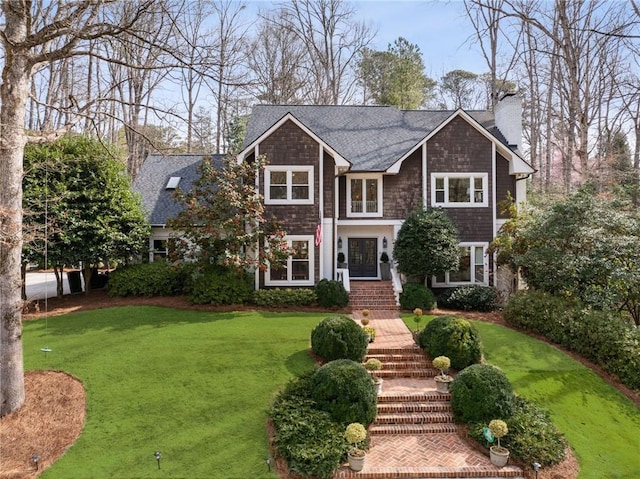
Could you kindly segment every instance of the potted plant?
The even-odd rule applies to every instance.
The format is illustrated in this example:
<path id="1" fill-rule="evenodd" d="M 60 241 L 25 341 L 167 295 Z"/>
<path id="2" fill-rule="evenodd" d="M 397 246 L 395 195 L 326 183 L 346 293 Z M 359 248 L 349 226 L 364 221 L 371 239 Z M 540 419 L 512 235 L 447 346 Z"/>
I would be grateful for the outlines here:
<path id="1" fill-rule="evenodd" d="M 419 326 L 422 319 L 422 316 L 423 312 L 421 308 L 416 308 L 412 311 L 414 315 L 413 320 L 416 325 L 416 327 L 412 334 L 413 336 L 414 341 L 418 346 L 419 344 L 418 336 L 419 334 Z"/>
<path id="2" fill-rule="evenodd" d="M 439 356 L 433 359 L 432 363 L 435 368 L 440 370 L 440 374 L 434 378 L 436 385 L 436 391 L 443 393 L 448 393 L 449 391 L 450 385 L 453 380 L 453 378 L 446 373 L 450 367 L 450 359 L 445 356 Z"/>
<path id="3" fill-rule="evenodd" d="M 509 457 L 509 450 L 500 446 L 500 438 L 504 436 L 508 433 L 508 429 L 507 424 L 502 420 L 496 419 L 489 422 L 489 429 L 497 440 L 497 446 L 490 446 L 490 459 L 493 464 L 499 467 L 503 467 L 507 464 Z"/>
<path id="4" fill-rule="evenodd" d="M 376 332 L 375 328 L 369 326 L 365 326 L 364 328 L 363 326 L 363 331 L 368 335 L 369 339 L 369 343 L 373 343 L 375 339 L 376 333 Z"/>
<path id="5" fill-rule="evenodd" d="M 363 469 L 365 457 L 365 451 L 362 447 L 363 440 L 365 441 L 367 434 L 366 430 L 362 424 L 358 423 L 351 423 L 346 427 L 345 434 L 345 438 L 350 445 L 352 446 L 348 452 L 348 456 L 349 466 L 352 470 L 357 472 Z"/>
<path id="6" fill-rule="evenodd" d="M 379 377 L 374 372 L 382 369 L 382 362 L 375 358 L 370 358 L 365 362 L 364 366 L 371 375 L 374 384 L 376 388 L 376 393 L 379 394 L 382 392 L 382 387 L 383 379 Z"/>
<path id="7" fill-rule="evenodd" d="M 370 311 L 367 309 L 363 309 L 361 313 L 362 314 L 361 323 L 364 326 L 368 325 L 370 321 L 368 315 L 369 317 Z"/>
<path id="8" fill-rule="evenodd" d="M 337 254 L 337 258 L 338 268 L 346 269 L 347 268 L 347 264 L 345 262 L 345 255 L 342 251 Z"/>
<path id="9" fill-rule="evenodd" d="M 389 257 L 386 251 L 381 253 L 380 260 L 380 264 L 381 280 L 387 281 L 391 279 L 391 266 L 389 262 Z"/>

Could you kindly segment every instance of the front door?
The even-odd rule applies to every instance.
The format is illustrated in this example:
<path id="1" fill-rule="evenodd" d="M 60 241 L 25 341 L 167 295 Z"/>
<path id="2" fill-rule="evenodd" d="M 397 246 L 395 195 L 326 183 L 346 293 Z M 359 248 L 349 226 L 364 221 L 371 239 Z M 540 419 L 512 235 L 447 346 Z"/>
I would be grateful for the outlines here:
<path id="1" fill-rule="evenodd" d="M 362 278 L 377 277 L 377 238 L 349 238 L 348 245 L 349 276 L 352 278 Z"/>

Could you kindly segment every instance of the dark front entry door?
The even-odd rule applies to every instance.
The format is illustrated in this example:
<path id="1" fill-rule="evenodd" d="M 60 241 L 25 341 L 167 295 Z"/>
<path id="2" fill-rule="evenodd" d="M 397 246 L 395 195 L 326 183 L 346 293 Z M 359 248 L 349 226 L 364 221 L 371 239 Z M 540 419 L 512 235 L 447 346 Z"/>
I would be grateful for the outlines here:
<path id="1" fill-rule="evenodd" d="M 363 277 L 377 277 L 377 238 L 349 238 L 348 243 L 349 276 L 357 278 Z"/>

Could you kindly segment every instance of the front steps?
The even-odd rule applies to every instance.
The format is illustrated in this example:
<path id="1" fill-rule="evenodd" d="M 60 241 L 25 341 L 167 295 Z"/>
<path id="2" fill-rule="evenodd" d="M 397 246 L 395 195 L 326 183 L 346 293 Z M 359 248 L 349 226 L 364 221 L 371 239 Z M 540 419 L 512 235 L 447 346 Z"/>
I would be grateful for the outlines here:
<path id="1" fill-rule="evenodd" d="M 334 475 L 334 479 L 394 479 L 398 478 L 433 479 L 494 479 L 505 478 L 524 479 L 522 470 L 514 466 L 499 468 L 492 465 L 487 457 L 481 453 L 470 449 L 468 445 L 458 434 L 451 409 L 450 395 L 437 392 L 433 378 L 440 372 L 431 366 L 431 362 L 417 346 L 393 348 L 377 347 L 374 342 L 368 349 L 367 358 L 378 358 L 384 366 L 375 373 L 383 379 L 382 393 L 378 397 L 378 416 L 368 431 L 372 442 L 362 472 L 353 472 L 344 464 Z"/>
<path id="2" fill-rule="evenodd" d="M 350 284 L 349 301 L 349 305 L 353 311 L 365 309 L 374 310 L 398 310 L 398 306 L 391 281 L 352 281 Z"/>

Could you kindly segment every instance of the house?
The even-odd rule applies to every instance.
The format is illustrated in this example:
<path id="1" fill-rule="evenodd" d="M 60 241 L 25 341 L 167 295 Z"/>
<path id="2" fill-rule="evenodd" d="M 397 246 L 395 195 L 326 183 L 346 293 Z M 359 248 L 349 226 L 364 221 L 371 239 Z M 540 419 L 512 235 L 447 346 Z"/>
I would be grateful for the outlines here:
<path id="1" fill-rule="evenodd" d="M 256 278 L 256 287 L 292 286 L 312 286 L 320 279 L 347 273 L 351 279 L 381 279 L 379 259 L 382 253 L 392 254 L 394 240 L 405 218 L 419 206 L 444 208 L 458 229 L 462 256 L 460 270 L 433 278 L 431 286 L 435 288 L 466 284 L 498 285 L 497 269 L 485 250 L 507 218 L 497 205 L 510 194 L 519 204 L 526 199 L 526 180 L 535 170 L 522 158 L 521 101 L 517 95 L 507 95 L 496 107 L 495 114 L 483 111 L 401 111 L 389 106 L 256 106 L 249 120 L 244 146 L 238 158 L 250 159 L 265 154 L 269 163 L 257 184 L 265 199 L 266 209 L 282 220 L 290 243 L 299 254 L 290 258 L 286 269 L 262 272 Z M 339 252 L 345 253 L 348 272 L 338 271 L 336 258 Z"/>
<path id="2" fill-rule="evenodd" d="M 492 259 L 485 251 L 507 217 L 497 205 L 510 195 L 519 203 L 526 201 L 526 180 L 535 170 L 521 155 L 521 99 L 516 95 L 506 95 L 496 107 L 495 114 L 484 111 L 402 111 L 390 106 L 355 106 L 259 105 L 254 108 L 249 120 L 243 149 L 238 155 L 239 160 L 265 155 L 268 161 L 264 174 L 257 178 L 257 187 L 264 197 L 266 211 L 282 220 L 293 253 L 284 269 L 270 268 L 256 275 L 255 287 L 311 287 L 323 278 L 340 278 L 348 285 L 349 279 L 376 280 L 381 278 L 380 257 L 384 251 L 392 258 L 393 244 L 404 219 L 420 206 L 444 208 L 458 229 L 462 257 L 460 269 L 432 278 L 431 287 L 438 288 L 467 284 L 500 285 L 500 276 Z M 161 227 L 171 212 L 163 213 L 172 177 L 180 177 L 185 189 L 193 178 L 186 168 L 194 158 L 182 155 L 164 160 L 151 156 L 143 166 L 135 185 L 144 196 L 154 230 L 152 259 L 162 251 L 169 233 Z M 341 251 L 349 267 L 339 270 L 336 260 Z M 392 267 L 394 284 L 400 288 L 400 277 Z"/>

